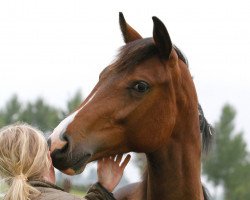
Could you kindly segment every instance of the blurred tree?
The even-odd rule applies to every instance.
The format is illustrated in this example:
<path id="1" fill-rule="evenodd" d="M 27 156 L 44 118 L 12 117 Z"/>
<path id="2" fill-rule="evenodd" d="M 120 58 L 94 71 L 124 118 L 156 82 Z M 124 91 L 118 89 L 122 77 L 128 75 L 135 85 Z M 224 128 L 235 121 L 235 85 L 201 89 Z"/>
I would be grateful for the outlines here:
<path id="1" fill-rule="evenodd" d="M 19 118 L 22 111 L 22 105 L 19 100 L 17 96 L 18 95 L 13 95 L 7 102 L 3 109 L 0 110 L 0 127 L 2 127 L 2 126 L 16 122 Z"/>
<path id="2" fill-rule="evenodd" d="M 232 173 L 230 178 L 228 181 L 228 186 L 232 191 L 227 194 L 225 199 L 234 200 L 245 200 L 250 199 L 250 190 L 249 192 L 250 184 L 250 163 L 246 163 L 236 167 L 238 168 Z"/>
<path id="3" fill-rule="evenodd" d="M 226 200 L 241 200 L 250 199 L 250 192 L 249 188 L 250 182 L 250 164 L 249 162 L 246 142 L 244 142 L 243 136 L 243 132 L 235 132 L 234 120 L 236 115 L 236 112 L 231 105 L 225 105 L 222 110 L 222 113 L 219 121 L 215 125 L 215 129 L 216 135 L 213 147 L 209 155 L 203 163 L 203 171 L 205 175 L 207 175 L 209 181 L 210 181 L 216 186 L 223 185 L 224 189 L 224 195 Z"/>
<path id="4" fill-rule="evenodd" d="M 67 101 L 67 108 L 65 112 L 63 112 L 67 115 L 72 112 L 83 102 L 83 98 L 82 94 L 80 90 L 79 90 L 77 91 L 76 91 L 75 95 Z"/>
<path id="5" fill-rule="evenodd" d="M 47 132 L 53 130 L 57 125 L 60 121 L 62 117 L 62 113 L 61 109 L 56 108 L 52 106 L 45 102 L 42 98 L 38 98 L 35 102 L 28 102 L 24 108 L 18 120 L 25 122 L 37 127 L 44 132 Z"/>
<path id="6" fill-rule="evenodd" d="M 67 105 L 65 110 L 58 108 L 48 104 L 43 98 L 39 97 L 35 101 L 29 102 L 25 104 L 21 103 L 18 98 L 17 95 L 13 95 L 7 102 L 3 109 L 0 109 L 0 127 L 20 121 L 25 122 L 37 127 L 44 132 L 48 132 L 54 129 L 63 118 L 70 113 L 79 106 L 82 101 L 82 95 L 80 91 L 77 91 L 73 97 L 68 100 Z"/>

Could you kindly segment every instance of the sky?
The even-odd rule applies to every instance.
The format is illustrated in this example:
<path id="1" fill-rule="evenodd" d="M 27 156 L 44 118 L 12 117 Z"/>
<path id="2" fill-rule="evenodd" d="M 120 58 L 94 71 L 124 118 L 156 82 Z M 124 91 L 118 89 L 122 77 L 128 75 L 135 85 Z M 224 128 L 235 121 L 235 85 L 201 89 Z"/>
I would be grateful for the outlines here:
<path id="1" fill-rule="evenodd" d="M 127 21 L 131 25 L 144 37 L 151 37 L 153 28 L 152 16 L 157 16 L 164 22 L 170 34 L 172 41 L 182 50 L 189 60 L 191 74 L 194 78 L 199 99 L 209 122 L 213 123 L 218 120 L 222 107 L 226 103 L 230 103 L 237 110 L 236 125 L 236 131 L 244 131 L 244 137 L 250 146 L 250 129 L 249 124 L 250 116 L 250 77 L 250 23 L 249 0 L 220 0 L 200 1 L 196 0 L 182 1 L 169 1 L 165 0 L 143 1 L 128 0 L 124 1 L 112 0 L 101 1 L 65 0 L 9 0 L 0 2 L 0 107 L 14 94 L 18 94 L 22 101 L 34 100 L 39 96 L 44 97 L 51 104 L 60 107 L 65 106 L 65 102 L 79 89 L 86 97 L 96 83 L 101 70 L 114 60 L 118 50 L 123 43 L 118 23 L 118 12 L 122 11 Z"/>

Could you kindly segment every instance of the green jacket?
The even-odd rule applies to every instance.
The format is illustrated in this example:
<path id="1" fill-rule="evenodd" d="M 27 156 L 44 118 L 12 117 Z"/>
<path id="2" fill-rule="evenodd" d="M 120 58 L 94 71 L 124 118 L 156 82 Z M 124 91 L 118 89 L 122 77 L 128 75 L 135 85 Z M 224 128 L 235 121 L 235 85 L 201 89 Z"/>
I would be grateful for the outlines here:
<path id="1" fill-rule="evenodd" d="M 37 181 L 32 181 L 28 182 L 34 187 L 42 193 L 38 196 L 34 197 L 35 196 L 29 198 L 32 200 L 65 200 L 115 200 L 112 193 L 108 192 L 101 184 L 97 183 L 91 186 L 89 190 L 88 191 L 86 196 L 81 198 L 63 191 L 63 189 L 51 183 L 44 181 L 39 181 L 41 180 Z"/>

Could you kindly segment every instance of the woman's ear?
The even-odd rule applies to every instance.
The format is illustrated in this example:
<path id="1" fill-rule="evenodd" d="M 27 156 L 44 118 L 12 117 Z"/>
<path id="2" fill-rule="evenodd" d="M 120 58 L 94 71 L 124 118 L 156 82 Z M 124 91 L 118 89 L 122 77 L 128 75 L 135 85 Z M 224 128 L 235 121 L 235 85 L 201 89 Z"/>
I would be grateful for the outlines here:
<path id="1" fill-rule="evenodd" d="M 50 153 L 52 152 L 48 151 L 47 156 L 51 164 L 52 164 L 52 159 L 50 155 L 52 154 Z"/>
<path id="2" fill-rule="evenodd" d="M 55 173 L 54 168 L 50 154 L 50 151 L 48 151 L 47 156 L 50 163 L 49 172 L 47 172 L 43 175 L 43 179 L 54 184 L 55 184 L 56 179 L 55 178 Z"/>

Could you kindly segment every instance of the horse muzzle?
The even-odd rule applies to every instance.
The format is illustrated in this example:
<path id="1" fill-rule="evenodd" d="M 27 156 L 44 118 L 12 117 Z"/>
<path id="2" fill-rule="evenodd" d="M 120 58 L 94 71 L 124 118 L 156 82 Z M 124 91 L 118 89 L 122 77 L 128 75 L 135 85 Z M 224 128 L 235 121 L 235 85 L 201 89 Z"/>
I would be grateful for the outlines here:
<path id="1" fill-rule="evenodd" d="M 82 172 L 85 168 L 86 164 L 87 164 L 91 157 L 91 154 L 77 148 L 72 148 L 70 145 L 70 138 L 65 136 L 62 141 L 60 138 L 59 141 L 55 140 L 54 141 L 52 137 L 48 139 L 48 143 L 50 150 L 50 155 L 52 159 L 53 166 L 64 173 L 70 175 L 78 174 Z"/>
<path id="2" fill-rule="evenodd" d="M 91 157 L 91 154 L 87 153 L 84 153 L 81 155 L 74 154 L 74 152 L 70 153 L 61 152 L 60 150 L 56 150 L 52 152 L 51 155 L 53 166 L 62 172 L 66 174 L 71 175 L 80 174 L 84 169 Z"/>

